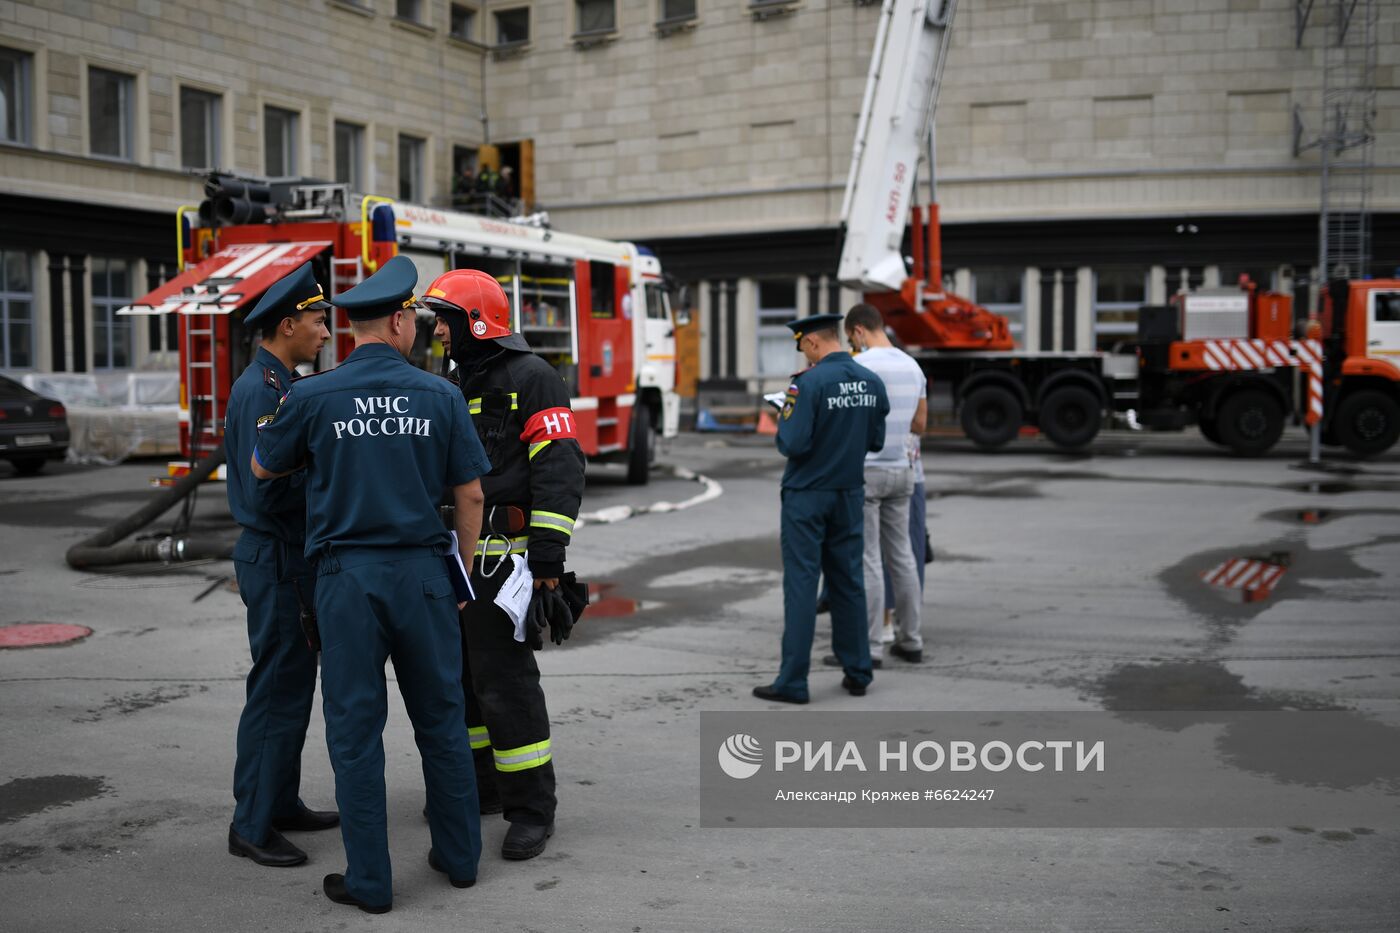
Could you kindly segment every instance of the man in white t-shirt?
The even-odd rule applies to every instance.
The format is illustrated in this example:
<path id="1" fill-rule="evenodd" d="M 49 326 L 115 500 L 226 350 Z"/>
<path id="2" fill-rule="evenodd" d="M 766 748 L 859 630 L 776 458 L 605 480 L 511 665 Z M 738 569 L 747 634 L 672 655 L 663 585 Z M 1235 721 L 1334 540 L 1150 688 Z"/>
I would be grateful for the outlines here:
<path id="1" fill-rule="evenodd" d="M 857 304 L 846 314 L 845 330 L 852 347 L 859 352 L 858 361 L 884 381 L 890 404 L 884 448 L 866 456 L 864 504 L 864 575 L 871 648 L 880 644 L 885 618 L 884 569 L 889 571 L 894 595 L 897 630 L 889 651 L 893 657 L 915 664 L 922 660 L 922 592 L 909 536 L 911 497 L 917 481 L 918 445 L 927 421 L 926 379 L 919 365 L 908 354 L 893 346 L 886 335 L 880 312 L 869 304 Z"/>

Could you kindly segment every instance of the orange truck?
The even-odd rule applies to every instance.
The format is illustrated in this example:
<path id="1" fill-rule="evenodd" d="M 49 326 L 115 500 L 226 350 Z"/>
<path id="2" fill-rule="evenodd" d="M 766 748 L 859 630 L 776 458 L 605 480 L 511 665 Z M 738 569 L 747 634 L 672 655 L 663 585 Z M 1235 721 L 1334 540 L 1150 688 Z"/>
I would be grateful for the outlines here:
<path id="1" fill-rule="evenodd" d="M 1365 456 L 1385 452 L 1400 438 L 1400 280 L 1333 281 L 1323 297 L 1323 314 L 1306 324 L 1303 338 L 1297 338 L 1292 296 L 1261 291 L 1245 279 L 1237 289 L 1190 293 L 1171 306 L 1140 308 L 1137 397 L 1127 396 L 1139 423 L 1148 428 L 1173 429 L 1196 423 L 1206 438 L 1240 455 L 1260 455 L 1275 446 L 1288 420 L 1321 427 L 1322 442 Z"/>
<path id="2" fill-rule="evenodd" d="M 1206 437 L 1240 455 L 1261 455 L 1277 442 L 1288 419 L 1321 427 L 1321 440 L 1366 456 L 1389 449 L 1400 434 L 1400 280 L 1337 281 L 1327 289 L 1322 312 L 1299 340 L 1291 296 L 1260 292 L 1247 282 L 1238 289 L 1186 295 L 1172 306 L 1141 309 L 1137 363 L 1096 353 L 1017 351 L 1006 319 L 944 289 L 937 203 L 931 177 L 928 212 L 913 204 L 917 169 L 926 148 L 928 173 L 934 175 L 933 118 L 957 0 L 883 0 L 841 214 L 845 229 L 838 278 L 876 307 L 933 384 L 948 389 L 965 433 L 981 448 L 998 448 L 1033 427 L 1059 448 L 1080 448 L 1094 440 L 1107 413 L 1129 411 L 1147 429 L 1179 429 L 1196 423 Z"/>

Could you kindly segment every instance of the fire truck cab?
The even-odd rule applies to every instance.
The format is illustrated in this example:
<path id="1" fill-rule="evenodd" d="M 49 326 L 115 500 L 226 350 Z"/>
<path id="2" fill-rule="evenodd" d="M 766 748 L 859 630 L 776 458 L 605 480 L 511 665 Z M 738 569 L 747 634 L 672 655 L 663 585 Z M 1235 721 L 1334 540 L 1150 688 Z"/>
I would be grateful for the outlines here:
<path id="1" fill-rule="evenodd" d="M 220 446 L 227 393 L 251 356 L 253 335 L 244 332 L 241 319 L 270 284 L 310 260 L 332 298 L 361 281 L 394 255 L 405 255 L 417 265 L 422 288 L 446 270 L 474 267 L 497 277 L 511 303 L 515 330 L 523 334 L 535 352 L 553 364 L 569 388 L 583 450 L 590 458 L 625 462 L 629 482 L 646 483 L 658 436 L 673 437 L 678 431 L 679 399 L 676 393 L 674 320 L 657 257 L 637 245 L 561 233 L 544 227 L 352 194 L 345 185 L 241 179 L 210 175 L 197 226 L 186 208 L 180 212 L 182 273 L 118 313 L 180 316 L 182 449 L 191 462 Z M 347 317 L 337 309 L 329 323 L 333 334 L 317 368 L 333 366 L 354 348 Z M 423 339 L 423 364 L 433 350 Z"/>

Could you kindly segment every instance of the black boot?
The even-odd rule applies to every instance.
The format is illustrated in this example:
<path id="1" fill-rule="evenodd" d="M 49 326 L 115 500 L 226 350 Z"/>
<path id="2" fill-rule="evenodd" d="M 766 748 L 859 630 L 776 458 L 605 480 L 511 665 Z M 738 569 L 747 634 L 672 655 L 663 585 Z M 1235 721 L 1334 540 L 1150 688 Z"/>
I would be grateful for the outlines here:
<path id="1" fill-rule="evenodd" d="M 335 873 L 324 876 L 323 890 L 327 897 L 334 902 L 350 906 L 355 906 L 365 912 L 375 914 L 382 914 L 391 911 L 392 904 L 377 906 L 367 904 L 348 892 L 343 874 Z"/>
<path id="2" fill-rule="evenodd" d="M 532 858 L 542 853 L 547 845 L 547 841 L 554 831 L 554 823 L 546 825 L 519 823 L 511 823 L 504 840 L 502 848 L 502 857 L 509 860 L 524 860 Z"/>
<path id="3" fill-rule="evenodd" d="M 255 845 L 238 834 L 230 824 L 228 836 L 228 851 L 233 855 L 251 859 L 258 864 L 270 867 L 291 867 L 305 863 L 308 858 L 306 853 L 291 843 L 275 830 L 269 830 L 266 840 L 262 845 Z"/>
<path id="4" fill-rule="evenodd" d="M 274 829 L 281 831 L 296 831 L 305 832 L 326 830 L 337 827 L 341 821 L 337 811 L 316 811 L 302 806 L 296 813 L 288 817 L 273 820 L 272 825 Z"/>

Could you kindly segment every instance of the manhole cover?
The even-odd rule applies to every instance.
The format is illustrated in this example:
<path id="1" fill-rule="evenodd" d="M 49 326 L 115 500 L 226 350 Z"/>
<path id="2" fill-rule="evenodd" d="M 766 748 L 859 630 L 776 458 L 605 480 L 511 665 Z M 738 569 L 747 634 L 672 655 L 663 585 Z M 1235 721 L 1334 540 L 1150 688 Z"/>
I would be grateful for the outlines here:
<path id="1" fill-rule="evenodd" d="M 0 649 L 23 648 L 59 645 L 78 641 L 92 634 L 92 629 L 79 625 L 55 623 L 39 623 L 23 623 L 0 626 Z"/>

